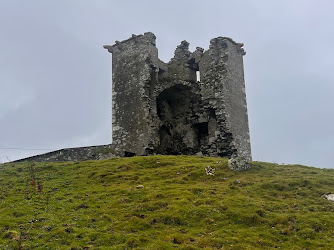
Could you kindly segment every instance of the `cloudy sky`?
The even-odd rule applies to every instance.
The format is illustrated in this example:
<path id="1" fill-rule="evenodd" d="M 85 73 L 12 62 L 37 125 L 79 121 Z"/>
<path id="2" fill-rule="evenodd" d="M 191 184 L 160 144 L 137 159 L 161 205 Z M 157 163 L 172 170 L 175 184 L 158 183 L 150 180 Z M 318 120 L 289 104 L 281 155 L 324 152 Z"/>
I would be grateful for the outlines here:
<path id="1" fill-rule="evenodd" d="M 55 1 L 35 0 L 28 1 L 10 0 L 0 0 L 0 163 L 65 147 L 107 144 L 111 142 L 111 55 L 101 47 L 105 44 L 113 44 L 115 40 L 124 40 L 135 34 L 151 31 L 156 35 L 160 58 L 166 62 L 172 57 L 176 46 L 183 40 L 187 40 L 192 50 L 197 46 L 208 48 L 210 39 L 219 36 L 227 36 L 245 44 L 246 55 L 244 60 L 253 160 L 282 163 L 296 163 L 319 167 L 334 168 L 334 25 L 334 0 L 232 0 L 171 0 L 167 1 L 145 0 L 141 1 L 129 0 L 116 1 L 110 0 L 59 0 Z"/>

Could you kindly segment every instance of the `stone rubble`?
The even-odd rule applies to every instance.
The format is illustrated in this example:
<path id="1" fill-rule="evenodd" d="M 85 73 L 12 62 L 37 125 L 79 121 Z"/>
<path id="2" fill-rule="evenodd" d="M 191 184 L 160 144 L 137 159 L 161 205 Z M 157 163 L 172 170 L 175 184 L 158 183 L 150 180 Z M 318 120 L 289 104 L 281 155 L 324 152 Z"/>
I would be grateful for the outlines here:
<path id="1" fill-rule="evenodd" d="M 334 194 L 327 194 L 329 195 L 324 194 L 324 195 L 321 196 L 325 198 L 329 201 L 332 202 L 334 202 Z"/>
<path id="2" fill-rule="evenodd" d="M 206 166 L 208 167 L 205 167 L 206 173 L 208 175 L 214 175 L 215 171 L 215 168 L 210 166 Z"/>

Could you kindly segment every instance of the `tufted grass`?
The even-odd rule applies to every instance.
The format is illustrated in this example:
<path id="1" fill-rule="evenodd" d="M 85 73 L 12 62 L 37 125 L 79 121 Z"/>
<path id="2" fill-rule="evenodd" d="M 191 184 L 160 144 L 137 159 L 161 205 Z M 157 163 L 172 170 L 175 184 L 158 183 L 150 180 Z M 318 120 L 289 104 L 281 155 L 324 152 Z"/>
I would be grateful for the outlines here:
<path id="1" fill-rule="evenodd" d="M 334 193 L 334 170 L 320 169 L 296 165 L 280 165 L 254 161 L 250 170 L 243 172 L 234 172 L 228 169 L 226 159 L 192 156 L 149 156 L 147 157 L 117 158 L 108 160 L 64 163 L 39 163 L 35 165 L 30 163 L 6 164 L 0 165 L 0 249 L 174 249 L 269 249 L 273 248 L 296 249 L 330 249 L 334 247 L 334 204 L 321 197 L 323 194 Z M 209 165 L 217 168 L 214 176 L 206 175 L 204 168 Z M 142 184 L 145 188 L 135 188 Z"/>

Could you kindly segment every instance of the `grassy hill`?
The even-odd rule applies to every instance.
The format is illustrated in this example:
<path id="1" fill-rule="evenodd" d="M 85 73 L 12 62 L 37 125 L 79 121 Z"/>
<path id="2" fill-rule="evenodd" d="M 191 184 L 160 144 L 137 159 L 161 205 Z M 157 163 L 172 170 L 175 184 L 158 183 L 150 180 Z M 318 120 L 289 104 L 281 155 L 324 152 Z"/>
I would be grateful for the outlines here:
<path id="1" fill-rule="evenodd" d="M 251 170 L 243 172 L 234 172 L 228 169 L 226 159 L 190 156 L 150 156 L 148 157 L 118 158 L 109 160 L 63 163 L 24 163 L 0 165 L 0 249 L 174 249 L 267 249 L 273 248 L 296 249 L 334 248 L 334 204 L 321 197 L 324 194 L 334 192 L 334 170 L 319 169 L 295 165 L 280 165 L 253 161 Z M 205 166 L 211 166 L 217 168 L 214 176 L 206 175 Z"/>

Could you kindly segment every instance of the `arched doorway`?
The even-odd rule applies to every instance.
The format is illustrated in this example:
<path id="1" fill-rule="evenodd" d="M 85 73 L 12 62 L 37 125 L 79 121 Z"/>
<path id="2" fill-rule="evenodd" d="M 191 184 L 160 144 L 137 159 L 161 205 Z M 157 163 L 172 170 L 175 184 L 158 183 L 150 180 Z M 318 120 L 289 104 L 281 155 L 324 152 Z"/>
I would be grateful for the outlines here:
<path id="1" fill-rule="evenodd" d="M 199 152 L 203 147 L 207 146 L 209 139 L 209 128 L 208 124 L 210 118 L 208 112 L 203 107 L 203 106 L 200 94 L 194 92 L 190 87 L 179 84 L 165 90 L 160 93 L 156 100 L 157 106 L 157 114 L 160 120 L 159 135 L 160 143 L 157 149 L 157 152 L 163 154 L 193 154 Z"/>

